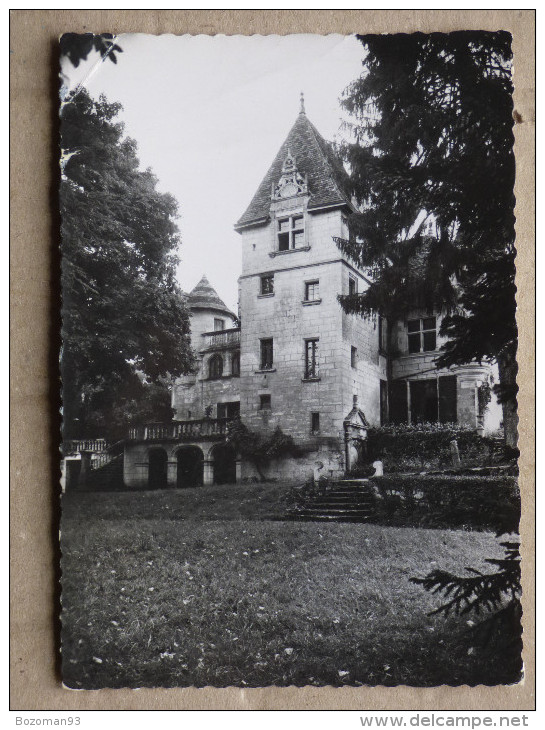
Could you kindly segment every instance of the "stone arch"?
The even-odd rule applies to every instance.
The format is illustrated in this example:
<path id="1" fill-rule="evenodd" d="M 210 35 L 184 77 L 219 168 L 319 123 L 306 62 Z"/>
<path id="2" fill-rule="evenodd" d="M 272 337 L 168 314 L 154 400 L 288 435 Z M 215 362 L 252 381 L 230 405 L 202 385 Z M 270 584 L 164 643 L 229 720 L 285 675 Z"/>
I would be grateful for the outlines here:
<path id="1" fill-rule="evenodd" d="M 237 455 L 236 451 L 232 445 L 227 443 L 218 443 L 211 447 L 209 454 L 209 458 L 213 461 L 213 484 L 232 484 L 236 483 L 236 469 Z"/>
<path id="2" fill-rule="evenodd" d="M 148 453 L 148 489 L 163 489 L 167 487 L 167 480 L 168 458 L 167 453 L 164 448 L 158 447 L 152 447 Z"/>
<path id="3" fill-rule="evenodd" d="M 177 449 L 175 453 L 176 459 L 176 486 L 179 488 L 202 486 L 203 482 L 203 475 L 204 455 L 202 450 L 199 446 L 193 445 L 184 445 Z"/>

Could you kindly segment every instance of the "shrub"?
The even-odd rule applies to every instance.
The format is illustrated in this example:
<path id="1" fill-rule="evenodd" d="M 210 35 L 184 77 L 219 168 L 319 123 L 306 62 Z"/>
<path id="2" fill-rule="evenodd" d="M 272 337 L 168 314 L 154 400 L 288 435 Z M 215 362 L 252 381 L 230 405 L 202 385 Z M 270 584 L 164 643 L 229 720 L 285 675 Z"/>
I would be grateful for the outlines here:
<path id="1" fill-rule="evenodd" d="M 258 473 L 261 481 L 268 481 L 263 471 L 274 458 L 288 457 L 298 458 L 303 455 L 303 450 L 296 444 L 291 436 L 284 433 L 278 425 L 272 433 L 264 434 L 250 430 L 238 417 L 228 424 L 227 435 L 227 440 L 242 456 L 252 462 Z"/>
<path id="2" fill-rule="evenodd" d="M 450 444 L 454 438 L 457 442 L 462 464 L 475 466 L 501 462 L 516 457 L 516 453 L 506 453 L 504 445 L 496 439 L 482 437 L 473 429 L 457 424 L 424 423 L 411 425 L 401 424 L 368 429 L 367 454 L 369 462 L 380 458 L 388 469 L 444 467 L 452 464 Z"/>
<path id="3" fill-rule="evenodd" d="M 450 475 L 388 475 L 371 479 L 377 499 L 376 521 L 399 526 L 424 526 L 438 528 L 490 529 L 500 533 L 517 532 L 520 518 L 520 495 L 516 477 L 501 474 L 494 476 Z"/>

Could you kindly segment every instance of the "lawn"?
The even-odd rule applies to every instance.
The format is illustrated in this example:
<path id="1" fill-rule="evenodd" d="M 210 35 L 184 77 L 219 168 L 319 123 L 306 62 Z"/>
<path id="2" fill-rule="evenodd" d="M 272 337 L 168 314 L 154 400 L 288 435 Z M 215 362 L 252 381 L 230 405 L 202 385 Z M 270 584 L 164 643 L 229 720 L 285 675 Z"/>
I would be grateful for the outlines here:
<path id="1" fill-rule="evenodd" d="M 497 684 L 518 681 L 516 673 L 502 658 L 473 645 L 468 617 L 447 619 L 426 615 L 442 601 L 408 581 L 437 567 L 460 571 L 467 565 L 487 570 L 484 558 L 502 555 L 498 540 L 492 533 L 388 527 L 366 524 L 333 524 L 286 522 L 262 519 L 276 516 L 274 507 L 285 487 L 254 485 L 165 492 L 65 495 L 62 529 L 63 674 L 66 685 L 77 688 L 164 686 L 373 685 Z"/>

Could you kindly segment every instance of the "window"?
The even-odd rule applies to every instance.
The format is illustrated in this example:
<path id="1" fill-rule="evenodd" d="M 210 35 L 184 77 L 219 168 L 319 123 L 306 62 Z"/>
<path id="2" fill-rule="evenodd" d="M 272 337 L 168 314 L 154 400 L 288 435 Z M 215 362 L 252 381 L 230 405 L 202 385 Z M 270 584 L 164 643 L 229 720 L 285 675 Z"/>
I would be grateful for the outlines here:
<path id="1" fill-rule="evenodd" d="M 231 365 L 231 374 L 235 377 L 240 377 L 240 352 L 237 351 L 232 354 Z"/>
<path id="2" fill-rule="evenodd" d="M 319 286 L 319 281 L 318 280 L 305 283 L 305 301 L 320 301 Z"/>
<path id="3" fill-rule="evenodd" d="M 379 348 L 379 352 L 387 354 L 388 350 L 388 326 L 386 318 L 385 318 L 380 315 L 378 317 L 378 330 Z"/>
<path id="4" fill-rule="evenodd" d="M 305 341 L 305 370 L 304 375 L 305 379 L 315 379 L 319 377 L 318 356 L 318 347 L 319 339 L 310 339 Z"/>
<path id="5" fill-rule="evenodd" d="M 217 415 L 218 419 L 222 419 L 226 418 L 230 419 L 235 418 L 240 415 L 240 402 L 217 403 Z"/>
<path id="6" fill-rule="evenodd" d="M 210 358 L 209 363 L 209 379 L 217 379 L 222 377 L 223 371 L 223 359 L 221 355 L 215 354 Z"/>
<path id="7" fill-rule="evenodd" d="M 408 320 L 407 324 L 408 336 L 408 349 L 409 353 L 429 352 L 436 350 L 436 317 L 428 317 L 418 319 Z"/>
<path id="8" fill-rule="evenodd" d="M 358 285 L 357 280 L 354 276 L 350 275 L 349 276 L 349 295 L 352 295 L 357 294 L 358 290 Z"/>
<path id="9" fill-rule="evenodd" d="M 261 276 L 260 281 L 260 294 L 264 296 L 274 294 L 274 274 L 269 274 Z"/>
<path id="10" fill-rule="evenodd" d="M 383 426 L 388 423 L 388 386 L 386 380 L 380 379 L 380 425 Z"/>
<path id="11" fill-rule="evenodd" d="M 260 368 L 263 370 L 272 369 L 273 365 L 273 340 L 274 339 L 270 338 L 260 340 Z"/>
<path id="12" fill-rule="evenodd" d="M 311 412 L 311 432 L 314 433 L 318 433 L 320 430 L 320 413 L 318 412 Z"/>
<path id="13" fill-rule="evenodd" d="M 438 380 L 439 412 L 439 421 L 442 423 L 457 423 L 457 376 L 440 376 Z"/>
<path id="14" fill-rule="evenodd" d="M 351 348 L 351 367 L 356 369 L 357 365 L 357 349 L 354 345 Z"/>
<path id="15" fill-rule="evenodd" d="M 392 380 L 389 385 L 388 401 L 389 407 L 389 422 L 393 424 L 404 424 L 408 423 L 408 406 L 407 381 L 403 380 Z"/>
<path id="16" fill-rule="evenodd" d="M 295 215 L 284 218 L 278 220 L 278 251 L 287 251 L 303 247 L 305 243 L 304 230 L 304 219 L 302 215 Z"/>
<path id="17" fill-rule="evenodd" d="M 214 331 L 221 331 L 225 329 L 225 320 L 220 318 L 214 318 Z"/>
<path id="18" fill-rule="evenodd" d="M 440 377 L 409 381 L 409 394 L 407 392 L 407 381 L 401 380 L 391 381 L 388 394 L 389 420 L 392 423 L 409 423 L 409 403 L 408 394 L 410 398 L 410 423 L 415 424 L 425 422 L 457 423 L 457 380 L 456 376 L 438 376 Z M 383 385 L 381 380 L 381 424 L 382 420 Z"/>
<path id="19" fill-rule="evenodd" d="M 439 422 L 438 405 L 437 378 L 430 379 L 410 381 L 410 407 L 411 423 L 414 424 L 425 422 Z"/>
<path id="20" fill-rule="evenodd" d="M 266 410 L 271 409 L 271 395 L 269 394 L 261 394 L 260 397 L 260 410 Z"/>

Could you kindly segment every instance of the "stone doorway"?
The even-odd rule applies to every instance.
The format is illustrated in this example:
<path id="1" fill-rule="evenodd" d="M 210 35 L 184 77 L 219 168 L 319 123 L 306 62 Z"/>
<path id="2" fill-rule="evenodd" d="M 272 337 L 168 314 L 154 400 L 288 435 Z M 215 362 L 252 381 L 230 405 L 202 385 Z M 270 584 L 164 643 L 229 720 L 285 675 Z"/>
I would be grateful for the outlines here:
<path id="1" fill-rule="evenodd" d="M 212 449 L 213 464 L 214 484 L 232 484 L 236 483 L 236 453 L 233 447 L 228 444 L 218 444 Z"/>
<path id="2" fill-rule="evenodd" d="M 176 486 L 179 488 L 202 486 L 203 482 L 203 468 L 204 456 L 202 450 L 196 446 L 187 446 L 179 449 L 177 453 L 177 471 Z"/>
<path id="3" fill-rule="evenodd" d="M 151 489 L 163 489 L 167 487 L 167 464 L 168 460 L 166 451 L 161 448 L 155 448 L 150 450 L 149 455 L 148 488 Z"/>

